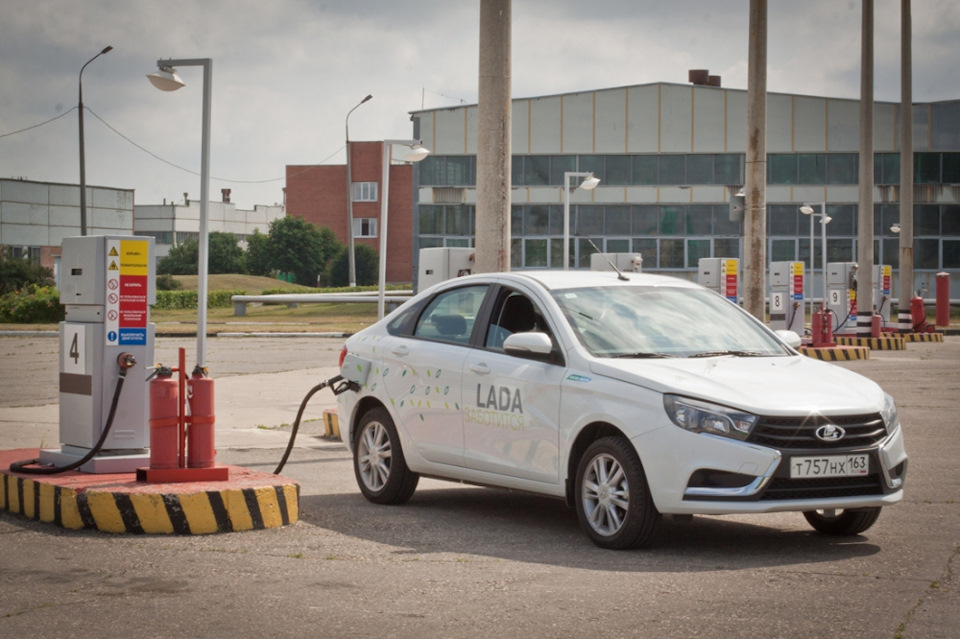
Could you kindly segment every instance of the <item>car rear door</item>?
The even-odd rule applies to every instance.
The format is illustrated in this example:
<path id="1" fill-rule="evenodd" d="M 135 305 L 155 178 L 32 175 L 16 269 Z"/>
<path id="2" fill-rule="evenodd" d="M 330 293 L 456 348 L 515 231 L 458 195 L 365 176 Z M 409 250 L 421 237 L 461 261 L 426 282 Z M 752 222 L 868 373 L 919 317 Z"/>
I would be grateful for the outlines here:
<path id="1" fill-rule="evenodd" d="M 459 466 L 463 465 L 462 389 L 461 370 L 465 359 L 471 349 L 469 345 L 476 318 L 489 287 L 484 284 L 447 289 L 440 292 L 427 304 L 408 334 L 395 336 L 385 341 L 380 376 L 392 409 L 405 433 L 419 455 L 429 462 Z"/>

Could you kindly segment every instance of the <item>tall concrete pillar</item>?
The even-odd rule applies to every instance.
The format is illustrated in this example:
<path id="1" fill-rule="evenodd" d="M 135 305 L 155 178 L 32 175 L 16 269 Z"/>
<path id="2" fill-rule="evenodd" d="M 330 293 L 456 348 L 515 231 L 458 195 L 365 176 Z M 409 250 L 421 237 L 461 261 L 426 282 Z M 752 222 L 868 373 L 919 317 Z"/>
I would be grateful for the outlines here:
<path id="1" fill-rule="evenodd" d="M 914 291 L 914 257 L 913 252 L 914 230 L 913 217 L 914 201 L 913 192 L 914 178 L 913 155 L 912 86 L 912 31 L 911 0 L 901 0 L 901 94 L 900 117 L 900 201 L 899 218 L 900 222 L 899 247 L 898 320 L 902 331 L 908 332 L 913 329 L 910 311 L 910 301 Z"/>
<path id="2" fill-rule="evenodd" d="M 480 0 L 479 77 L 477 163 L 476 246 L 476 272 L 502 272 L 510 270 L 511 190 L 511 0 Z"/>
<path id="3" fill-rule="evenodd" d="M 761 322 L 766 320 L 765 280 L 766 264 L 766 92 L 767 40 L 767 0 L 750 0 L 748 60 L 747 150 L 746 148 L 743 267 L 744 308 Z"/>
<path id="4" fill-rule="evenodd" d="M 873 44 L 874 0 L 862 0 L 861 67 L 861 87 L 859 129 L 859 200 L 857 257 L 858 266 L 857 281 L 857 336 L 870 337 L 873 311 L 874 221 L 874 162 L 873 158 L 874 86 L 874 48 Z"/>

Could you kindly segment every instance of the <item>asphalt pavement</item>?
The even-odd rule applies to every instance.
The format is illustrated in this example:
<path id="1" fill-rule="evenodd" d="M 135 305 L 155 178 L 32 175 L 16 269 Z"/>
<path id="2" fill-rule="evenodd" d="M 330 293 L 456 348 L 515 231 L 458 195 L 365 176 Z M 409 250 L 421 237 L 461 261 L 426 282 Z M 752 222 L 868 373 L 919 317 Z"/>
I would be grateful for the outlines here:
<path id="1" fill-rule="evenodd" d="M 884 510 L 876 526 L 856 538 L 834 538 L 814 533 L 798 513 L 694 518 L 691 522 L 664 521 L 650 548 L 619 553 L 595 548 L 578 527 L 575 514 L 561 502 L 531 495 L 423 479 L 411 502 L 395 508 L 372 505 L 360 496 L 344 445 L 323 438 L 322 412 L 335 404 L 332 394 L 322 391 L 310 402 L 296 446 L 283 474 L 301 483 L 300 522 L 280 528 L 206 536 L 113 535 L 92 531 L 67 531 L 5 512 L 0 513 L 0 635 L 43 637 L 302 637 L 720 637 L 954 638 L 960 635 L 960 475 L 955 468 L 960 452 L 960 337 L 948 336 L 943 343 L 910 343 L 905 351 L 874 351 L 868 360 L 835 363 L 873 378 L 897 399 L 910 459 L 904 502 Z M 215 382 L 218 461 L 270 472 L 280 459 L 302 398 L 316 384 L 334 375 L 342 340 L 334 337 L 209 338 L 207 362 Z M 49 336 L 0 337 L 0 449 L 57 446 L 58 340 Z M 185 346 L 190 366 L 195 340 L 157 338 L 156 361 L 175 362 L 178 347 Z"/>

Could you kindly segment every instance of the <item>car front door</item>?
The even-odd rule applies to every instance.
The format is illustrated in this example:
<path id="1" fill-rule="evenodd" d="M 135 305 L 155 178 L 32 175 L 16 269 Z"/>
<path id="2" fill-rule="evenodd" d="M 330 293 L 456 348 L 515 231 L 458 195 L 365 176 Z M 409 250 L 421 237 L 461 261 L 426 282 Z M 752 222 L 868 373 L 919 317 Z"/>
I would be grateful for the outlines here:
<path id="1" fill-rule="evenodd" d="M 541 311 L 529 296 L 517 290 L 501 288 L 490 315 L 489 325 L 484 327 L 483 347 L 471 350 L 466 356 L 463 367 L 463 393 L 464 457 L 466 466 L 473 469 L 518 478 L 555 484 L 559 477 L 559 440 L 560 386 L 565 368 L 562 364 L 525 358 L 505 353 L 502 347 L 503 340 L 512 333 L 534 331 L 552 333 Z"/>

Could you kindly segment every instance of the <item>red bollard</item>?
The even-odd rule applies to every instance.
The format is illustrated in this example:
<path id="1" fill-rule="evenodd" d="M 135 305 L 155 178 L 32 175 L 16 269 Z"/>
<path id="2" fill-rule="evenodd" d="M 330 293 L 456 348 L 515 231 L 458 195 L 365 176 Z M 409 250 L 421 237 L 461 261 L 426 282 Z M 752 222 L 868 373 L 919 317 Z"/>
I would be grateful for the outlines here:
<path id="1" fill-rule="evenodd" d="M 936 327 L 949 327 L 949 322 L 950 306 L 949 297 L 950 281 L 949 274 L 945 272 L 941 272 L 936 274 Z"/>
<path id="2" fill-rule="evenodd" d="M 162 369 L 149 385 L 149 394 L 150 404 L 149 409 L 150 469 L 172 469 L 178 467 L 179 447 L 179 428 L 178 405 L 179 396 L 178 383 L 174 380 L 170 369 Z"/>
<path id="3" fill-rule="evenodd" d="M 188 419 L 187 448 L 187 467 L 192 468 L 209 468 L 214 466 L 214 460 L 216 452 L 214 446 L 214 381 L 198 371 L 194 371 L 193 375 L 187 380 L 190 415 Z"/>

